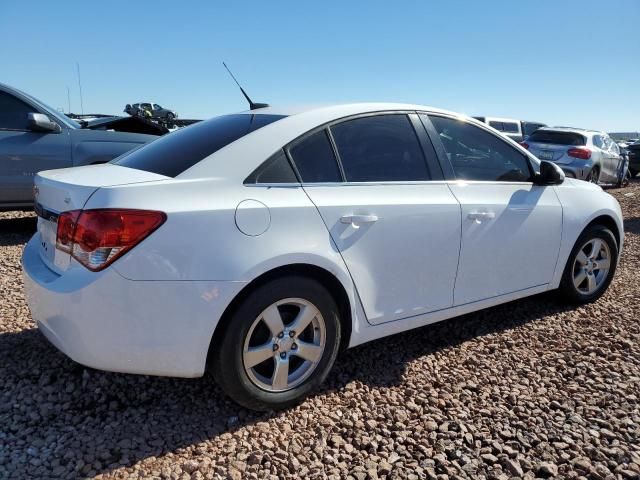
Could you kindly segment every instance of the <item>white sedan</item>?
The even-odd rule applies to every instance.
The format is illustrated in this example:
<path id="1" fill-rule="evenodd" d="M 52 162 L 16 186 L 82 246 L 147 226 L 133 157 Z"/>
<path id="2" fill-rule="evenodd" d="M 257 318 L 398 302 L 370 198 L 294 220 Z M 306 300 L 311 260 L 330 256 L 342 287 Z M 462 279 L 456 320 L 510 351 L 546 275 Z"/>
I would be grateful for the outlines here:
<path id="1" fill-rule="evenodd" d="M 340 349 L 537 293 L 557 289 L 570 303 L 592 302 L 604 293 L 613 278 L 623 242 L 622 215 L 617 201 L 594 184 L 566 178 L 553 163 L 539 161 L 520 146 L 471 118 L 423 106 L 399 104 L 351 104 L 295 111 L 266 108 L 214 118 L 167 135 L 108 164 L 43 172 L 34 179 L 39 229 L 25 248 L 23 262 L 28 303 L 39 328 L 55 346 L 79 363 L 108 371 L 187 377 L 200 377 L 209 369 L 226 392 L 239 403 L 253 409 L 283 408 L 296 402 L 317 387 L 328 374 Z"/>

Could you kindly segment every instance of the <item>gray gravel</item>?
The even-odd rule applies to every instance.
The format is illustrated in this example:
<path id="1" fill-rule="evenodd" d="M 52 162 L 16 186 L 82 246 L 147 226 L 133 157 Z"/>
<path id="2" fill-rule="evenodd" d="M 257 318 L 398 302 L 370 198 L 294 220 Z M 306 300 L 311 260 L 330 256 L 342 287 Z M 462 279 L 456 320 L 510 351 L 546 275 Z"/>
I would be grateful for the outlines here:
<path id="1" fill-rule="evenodd" d="M 79 366 L 56 351 L 34 327 L 23 297 L 19 260 L 23 244 L 31 234 L 35 221 L 24 214 L 0 214 L 0 478 L 65 477 L 202 479 L 207 478 L 484 478 L 579 478 L 602 479 L 640 478 L 640 339 L 638 290 L 640 283 L 640 182 L 613 192 L 621 202 L 625 213 L 627 242 L 620 269 L 608 293 L 595 304 L 573 310 L 558 304 L 548 294 L 520 301 L 365 345 L 342 355 L 322 392 L 295 408 L 274 414 L 258 414 L 242 409 L 226 399 L 210 378 L 187 380 L 103 373 Z"/>

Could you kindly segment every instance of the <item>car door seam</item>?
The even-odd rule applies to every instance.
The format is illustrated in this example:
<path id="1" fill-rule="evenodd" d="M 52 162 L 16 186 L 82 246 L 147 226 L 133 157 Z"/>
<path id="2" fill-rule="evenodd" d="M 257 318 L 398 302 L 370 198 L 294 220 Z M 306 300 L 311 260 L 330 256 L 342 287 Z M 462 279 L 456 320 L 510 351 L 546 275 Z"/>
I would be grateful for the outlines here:
<path id="1" fill-rule="evenodd" d="M 446 182 L 447 187 L 454 198 L 458 204 L 459 208 L 460 220 L 460 227 L 459 244 L 458 257 L 455 277 L 454 278 L 454 282 L 452 296 L 452 303 L 450 308 L 453 308 L 455 305 L 455 295 L 460 265 L 462 247 L 463 235 L 463 213 L 462 204 L 459 198 L 455 194 L 453 190 L 450 185 L 450 182 Z"/>
<path id="2" fill-rule="evenodd" d="M 369 320 L 364 309 L 364 305 L 360 296 L 357 286 L 341 250 L 339 249 L 337 244 L 334 240 L 330 230 L 316 203 L 314 202 L 304 186 L 302 186 L 302 189 L 309 200 L 316 210 L 328 233 L 331 243 L 343 261 L 344 267 L 348 275 L 351 280 L 356 299 L 360 304 L 364 313 L 366 323 L 370 326 L 375 326 Z M 356 318 L 352 307 L 352 322 Z"/>

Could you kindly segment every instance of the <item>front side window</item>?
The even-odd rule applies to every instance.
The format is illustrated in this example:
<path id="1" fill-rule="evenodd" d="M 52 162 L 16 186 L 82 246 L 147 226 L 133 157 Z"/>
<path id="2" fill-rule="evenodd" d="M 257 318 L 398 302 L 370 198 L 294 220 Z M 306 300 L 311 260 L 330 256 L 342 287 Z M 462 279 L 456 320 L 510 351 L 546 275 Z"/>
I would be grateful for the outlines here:
<path id="1" fill-rule="evenodd" d="M 112 163 L 127 167 L 159 174 L 171 177 L 175 177 L 193 166 L 208 156 L 244 136 L 264 126 L 285 117 L 281 115 L 254 114 L 236 114 L 222 116 L 199 122 L 161 137 L 112 161 Z"/>
<path id="2" fill-rule="evenodd" d="M 36 113 L 35 109 L 24 102 L 5 92 L 0 91 L 0 129 L 13 130 L 28 130 L 28 113 Z"/>
<path id="3" fill-rule="evenodd" d="M 308 183 L 339 182 L 343 180 L 329 139 L 326 130 L 320 130 L 304 138 L 289 148 L 289 152 L 298 171 L 303 182 Z"/>
<path id="4" fill-rule="evenodd" d="M 415 181 L 429 181 L 430 177 L 425 157 L 415 131 L 407 115 L 401 114 L 388 114 L 386 115 L 368 116 L 345 121 L 330 127 L 347 181 L 352 182 Z"/>
<path id="5" fill-rule="evenodd" d="M 487 181 L 516 181 L 521 182 L 530 181 L 531 175 L 529 162 L 526 156 L 493 134 L 467 122 L 449 118 L 436 116 L 429 116 L 438 134 L 453 168 L 456 178 L 464 180 Z"/>

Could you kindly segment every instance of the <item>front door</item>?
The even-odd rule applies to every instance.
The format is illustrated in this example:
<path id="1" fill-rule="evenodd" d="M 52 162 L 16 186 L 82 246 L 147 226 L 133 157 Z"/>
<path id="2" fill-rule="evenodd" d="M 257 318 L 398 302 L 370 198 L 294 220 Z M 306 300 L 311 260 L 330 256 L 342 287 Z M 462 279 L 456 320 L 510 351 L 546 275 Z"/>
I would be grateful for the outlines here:
<path id="1" fill-rule="evenodd" d="M 302 179 L 305 190 L 320 212 L 335 246 L 341 254 L 352 277 L 369 323 L 379 324 L 451 307 L 460 245 L 460 206 L 444 181 L 434 181 L 435 153 L 420 142 L 411 118 L 404 114 L 377 115 L 347 120 L 315 133 L 290 146 L 288 150 Z M 339 159 L 334 156 L 334 146 Z"/>
<path id="2" fill-rule="evenodd" d="M 36 109 L 10 94 L 6 92 L 0 91 L 0 208 L 15 205 L 31 204 L 33 200 L 33 178 L 38 171 L 71 166 L 71 152 L 70 141 L 67 128 L 63 129 L 61 133 L 45 133 L 30 131 L 28 127 L 28 113 L 38 113 Z"/>
<path id="3" fill-rule="evenodd" d="M 455 178 L 448 185 L 462 207 L 462 235 L 460 259 L 454 294 L 454 305 L 461 305 L 548 284 L 552 279 L 556 267 L 562 232 L 562 208 L 553 187 L 537 186 L 530 181 L 533 173 L 526 155 L 493 133 L 465 121 L 445 116 L 429 116 Z"/>

